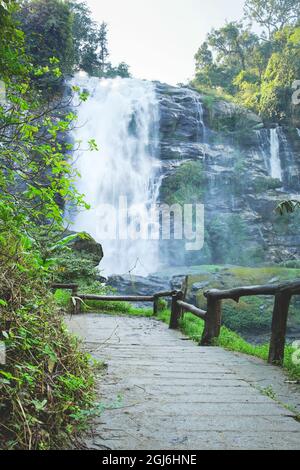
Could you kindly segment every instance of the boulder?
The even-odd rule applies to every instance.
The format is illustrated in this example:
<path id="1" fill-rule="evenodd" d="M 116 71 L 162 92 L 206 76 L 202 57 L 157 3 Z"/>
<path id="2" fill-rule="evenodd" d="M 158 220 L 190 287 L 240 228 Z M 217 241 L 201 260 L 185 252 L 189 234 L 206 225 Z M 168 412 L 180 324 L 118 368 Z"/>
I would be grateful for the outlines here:
<path id="1" fill-rule="evenodd" d="M 96 268 L 99 265 L 104 255 L 103 250 L 101 244 L 97 242 L 90 236 L 86 238 L 82 238 L 78 237 L 72 244 L 72 250 L 79 252 L 81 256 L 88 256 L 93 262 Z"/>

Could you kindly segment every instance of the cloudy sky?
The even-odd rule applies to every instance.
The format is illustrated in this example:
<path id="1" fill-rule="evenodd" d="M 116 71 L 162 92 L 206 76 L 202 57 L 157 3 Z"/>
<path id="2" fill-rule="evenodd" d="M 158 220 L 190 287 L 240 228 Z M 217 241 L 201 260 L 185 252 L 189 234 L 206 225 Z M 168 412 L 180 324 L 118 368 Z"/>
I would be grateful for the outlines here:
<path id="1" fill-rule="evenodd" d="M 161 81 L 173 84 L 186 81 L 193 76 L 194 68 L 194 54 L 212 27 L 218 28 L 227 20 L 236 20 L 242 17 L 244 0 L 87 0 L 96 20 L 108 22 L 110 31 L 109 38 L 112 62 L 117 63 L 121 61 L 127 62 L 131 67 L 131 72 L 135 77 Z"/>

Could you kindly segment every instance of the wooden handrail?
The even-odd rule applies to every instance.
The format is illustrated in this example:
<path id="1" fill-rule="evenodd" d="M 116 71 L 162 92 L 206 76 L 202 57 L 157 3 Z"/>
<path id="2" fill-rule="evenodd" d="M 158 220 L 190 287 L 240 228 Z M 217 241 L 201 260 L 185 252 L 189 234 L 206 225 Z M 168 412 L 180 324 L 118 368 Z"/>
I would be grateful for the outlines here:
<path id="1" fill-rule="evenodd" d="M 201 319 L 205 321 L 206 319 L 206 314 L 207 312 L 200 309 L 192 305 L 180 300 L 178 300 L 177 303 L 182 309 L 188 312 L 193 314 Z"/>
<path id="2" fill-rule="evenodd" d="M 209 345 L 214 344 L 214 340 L 219 337 L 222 314 L 222 300 L 230 299 L 239 302 L 240 298 L 246 296 L 269 295 L 275 296 L 275 300 L 272 321 L 272 333 L 271 337 L 268 362 L 272 364 L 277 364 L 282 365 L 284 360 L 284 356 L 286 337 L 287 324 L 289 307 L 292 296 L 300 294 L 300 279 L 290 282 L 285 282 L 275 285 L 253 286 L 240 287 L 228 290 L 218 290 L 214 289 L 206 291 L 204 294 L 207 299 L 208 307 L 205 327 L 201 342 L 202 345 Z"/>
<path id="3" fill-rule="evenodd" d="M 92 294 L 79 294 L 76 296 L 82 300 L 90 300 L 108 302 L 153 302 L 154 300 L 154 296 L 104 296 Z"/>
<path id="4" fill-rule="evenodd" d="M 223 290 L 212 289 L 203 293 L 207 300 L 207 312 L 191 304 L 185 302 L 188 286 L 188 277 L 186 277 L 180 291 L 169 291 L 156 293 L 151 296 L 113 296 L 90 294 L 78 294 L 78 286 L 75 284 L 53 284 L 52 288 L 68 289 L 72 290 L 72 304 L 74 313 L 80 313 L 82 301 L 87 300 L 102 301 L 107 302 L 111 301 L 118 302 L 153 302 L 153 312 L 155 316 L 158 312 L 158 300 L 162 297 L 172 297 L 170 324 L 170 329 L 178 329 L 180 324 L 180 319 L 185 311 L 193 314 L 205 322 L 205 326 L 200 344 L 206 346 L 215 344 L 215 340 L 219 337 L 221 329 L 222 311 L 222 300 L 226 300 L 230 299 L 239 302 L 240 298 L 246 296 L 269 295 L 275 296 L 275 301 L 272 322 L 272 331 L 269 354 L 269 363 L 276 364 L 282 364 L 284 359 L 284 355 L 288 314 L 290 302 L 293 295 L 300 295 L 300 279 L 290 282 L 286 282 L 274 285 L 254 286 L 238 287 L 233 289 Z"/>
<path id="5" fill-rule="evenodd" d="M 244 287 L 240 287 L 228 290 L 220 290 L 214 289 L 204 292 L 204 297 L 211 297 L 220 300 L 230 299 L 234 300 L 238 302 L 240 298 L 245 296 L 268 295 L 275 295 L 282 291 L 289 292 L 293 295 L 300 295 L 300 280 L 292 282 L 287 282 L 275 285 L 254 286 Z"/>

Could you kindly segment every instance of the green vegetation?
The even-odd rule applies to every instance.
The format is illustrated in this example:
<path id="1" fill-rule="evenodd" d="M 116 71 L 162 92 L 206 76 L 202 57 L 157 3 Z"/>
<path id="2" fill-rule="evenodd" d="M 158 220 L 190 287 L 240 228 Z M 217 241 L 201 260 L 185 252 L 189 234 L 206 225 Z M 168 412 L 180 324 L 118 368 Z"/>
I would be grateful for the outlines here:
<path id="1" fill-rule="evenodd" d="M 17 16 L 22 29 L 26 35 L 26 48 L 28 53 L 33 59 L 35 64 L 42 66 L 47 66 L 49 61 L 53 56 L 60 60 L 61 70 L 64 74 L 82 70 L 93 76 L 112 78 L 117 76 L 130 77 L 128 65 L 122 62 L 114 68 L 109 60 L 108 27 L 106 23 L 98 24 L 93 20 L 88 6 L 85 2 L 75 1 L 49 0 L 25 0 Z"/>
<path id="2" fill-rule="evenodd" d="M 76 117 L 68 108 L 69 102 L 65 102 L 57 85 L 69 66 L 70 49 L 68 40 L 70 29 L 69 17 L 64 2 L 24 2 L 24 8 L 31 9 L 25 22 L 29 35 L 30 19 L 35 26 L 37 34 L 48 34 L 42 39 L 37 35 L 35 46 L 32 39 L 28 40 L 16 19 L 20 19 L 19 1 L 0 1 L 0 77 L 6 88 L 5 100 L 0 101 L 0 269 L 1 274 L 0 299 L 0 331 L 7 353 L 7 363 L 0 366 L 0 449 L 51 449 L 66 446 L 84 428 L 93 408 L 94 392 L 93 364 L 90 357 L 80 351 L 79 342 L 66 331 L 61 313 L 51 292 L 50 283 L 63 266 L 56 257 L 69 255 L 67 246 L 76 236 L 65 236 L 63 220 L 65 203 L 87 208 L 82 196 L 75 191 L 74 182 L 77 175 L 65 156 L 73 147 L 62 138 L 74 125 Z M 63 18 L 56 16 L 60 36 L 55 28 L 56 22 L 46 31 L 38 30 L 40 15 L 33 21 L 31 16 L 36 8 L 52 7 L 56 3 Z M 41 63 L 33 56 L 37 41 L 44 55 Z M 83 101 L 88 97 L 79 90 L 74 90 Z M 92 268 L 88 265 L 80 267 L 85 273 Z M 62 29 L 61 18 L 66 29 Z M 53 31 L 54 37 L 48 32 Z"/>
<path id="3" fill-rule="evenodd" d="M 76 191 L 75 182 L 78 175 L 68 160 L 68 155 L 74 149 L 66 135 L 76 126 L 76 115 L 70 111 L 70 97 L 65 100 L 63 82 L 67 75 L 80 69 L 99 77 L 129 77 L 128 65 L 122 63 L 114 67 L 109 60 L 108 25 L 95 23 L 86 4 L 81 2 L 56 0 L 0 0 L 0 79 L 5 85 L 5 100 L 0 97 L 0 333 L 7 352 L 7 363 L 0 366 L 0 449 L 36 449 L 41 450 L 68 447 L 86 426 L 93 413 L 101 410 L 94 403 L 94 364 L 90 356 L 81 352 L 79 341 L 68 333 L 61 314 L 70 307 L 71 294 L 59 290 L 51 294 L 51 282 L 77 282 L 83 293 L 106 293 L 112 291 L 103 285 L 95 269 L 97 256 L 103 256 L 97 250 L 86 256 L 74 251 L 72 243 L 78 235 L 64 233 L 64 206 L 88 208 L 83 196 Z M 213 89 L 205 98 L 210 103 L 219 96 L 240 101 L 270 119 L 283 120 L 291 118 L 292 112 L 289 106 L 291 83 L 299 72 L 299 24 L 291 9 L 284 12 L 284 21 L 275 15 L 271 21 L 267 13 L 278 1 L 261 2 L 248 0 L 246 6 L 247 17 L 262 22 L 268 34 L 262 39 L 239 23 L 231 23 L 212 33 L 197 54 L 197 75 L 193 85 Z M 224 324 L 219 345 L 266 359 L 267 346 L 253 347 L 225 326 L 243 332 L 269 329 L 272 305 L 269 299 L 250 298 L 237 305 L 224 302 Z M 239 248 L 249 237 L 246 224 L 233 214 L 227 218 L 211 220 L 208 226 L 207 262 L 223 263 L 256 262 L 264 258 L 257 247 L 241 256 Z M 208 266 L 190 280 L 207 283 L 212 287 L 269 282 L 274 277 L 279 280 L 300 277 L 300 269 L 274 268 L 251 270 L 247 268 L 225 268 Z M 180 166 L 175 174 L 163 182 L 161 192 L 165 203 L 200 202 L 204 195 L 205 177 L 202 162 L 189 162 Z M 137 309 L 125 303 L 105 303 L 85 302 L 82 309 L 88 312 L 97 309 L 109 313 L 151 316 L 152 310 Z M 195 340 L 201 335 L 203 323 L 187 314 L 180 325 L 184 332 Z M 292 348 L 287 346 L 285 366 L 293 377 L 299 377 L 299 367 L 293 366 L 291 360 Z M 260 179 L 255 182 L 257 192 L 277 187 L 278 182 Z M 168 321 L 169 313 L 163 300 L 160 305 L 159 319 Z M 72 91 L 82 101 L 89 99 L 86 92 L 75 87 Z M 291 323 L 297 324 L 299 317 L 295 302 L 291 309 Z M 236 128 L 236 117 L 220 126 Z M 285 215 L 277 229 L 284 235 Z M 87 143 L 92 151 L 97 149 L 97 143 L 93 140 Z M 202 290 L 196 294 L 199 305 L 203 304 Z M 295 214 L 293 230 L 299 230 L 299 221 Z M 79 234 L 84 240 L 89 237 L 85 234 Z"/>
<path id="4" fill-rule="evenodd" d="M 189 282 L 188 291 L 190 295 L 193 284 L 201 284 L 205 287 L 194 293 L 197 305 L 202 309 L 206 309 L 206 300 L 203 295 L 203 290 L 214 288 L 222 290 L 237 287 L 251 285 L 265 285 L 271 282 L 275 284 L 282 282 L 295 280 L 300 278 L 300 269 L 287 268 L 278 266 L 263 267 L 259 267 L 215 266 L 201 266 L 195 269 L 195 274 L 189 275 Z M 246 336 L 268 333 L 270 330 L 274 300 L 274 297 L 258 296 L 241 298 L 238 304 L 232 301 L 223 301 L 223 319 L 224 325 L 234 331 L 242 334 Z M 288 323 L 290 327 L 299 327 L 300 322 L 298 298 L 294 297 L 291 304 Z"/>
<path id="5" fill-rule="evenodd" d="M 196 63 L 196 76 L 192 83 L 201 93 L 210 88 L 209 96 L 214 96 L 213 92 L 219 96 L 223 93 L 225 100 L 230 95 L 237 102 L 259 113 L 266 119 L 286 122 L 295 119 L 296 108 L 292 106 L 293 83 L 300 77 L 300 47 L 299 5 L 297 0 L 246 0 L 245 7 L 245 16 L 241 21 L 228 23 L 219 29 L 213 29 L 199 49 L 195 57 Z M 252 24 L 259 25 L 262 31 L 260 36 L 251 29 Z"/>
<path id="6" fill-rule="evenodd" d="M 160 196 L 164 203 L 171 205 L 174 204 L 183 204 L 188 202 L 189 204 L 198 203 L 203 200 L 204 190 L 204 175 L 202 162 L 188 162 L 181 165 L 174 174 L 163 180 L 160 191 Z"/>

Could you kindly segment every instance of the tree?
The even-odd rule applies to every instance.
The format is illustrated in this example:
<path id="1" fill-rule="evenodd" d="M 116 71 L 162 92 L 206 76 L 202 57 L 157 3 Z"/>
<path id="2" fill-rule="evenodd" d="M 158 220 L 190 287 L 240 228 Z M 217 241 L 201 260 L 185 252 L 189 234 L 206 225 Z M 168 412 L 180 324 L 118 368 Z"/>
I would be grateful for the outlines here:
<path id="1" fill-rule="evenodd" d="M 246 70 L 247 60 L 249 55 L 258 41 L 258 37 L 247 29 L 244 29 L 242 24 L 237 22 L 230 22 L 223 27 L 217 30 L 213 30 L 208 36 L 208 44 L 216 51 L 218 62 L 226 63 L 238 68 L 240 70 Z"/>
<path id="2" fill-rule="evenodd" d="M 211 66 L 213 63 L 213 55 L 211 51 L 207 42 L 205 41 L 200 47 L 197 52 L 195 56 L 196 64 L 196 69 L 200 69 Z"/>
<path id="3" fill-rule="evenodd" d="M 87 415 L 92 405 L 93 381 L 88 358 L 80 352 L 78 347 L 65 328 L 61 314 L 49 287 L 51 263 L 56 263 L 52 251 L 70 239 L 65 239 L 53 246 L 51 240 L 53 233 L 59 232 L 60 239 L 63 228 L 63 207 L 60 203 L 61 199 L 81 204 L 83 199 L 74 190 L 75 172 L 67 160 L 66 153 L 72 147 L 60 137 L 73 126 L 75 117 L 66 106 L 70 103 L 53 96 L 50 106 L 45 100 L 40 88 L 41 82 L 34 77 L 42 77 L 49 80 L 58 73 L 57 59 L 50 58 L 49 63 L 39 64 L 26 54 L 26 38 L 12 17 L 18 2 L 0 1 L 0 53 L 1 77 L 6 87 L 6 100 L 0 100 L 0 329 L 5 330 L 8 322 L 11 326 L 10 331 L 3 332 L 1 339 L 7 346 L 7 365 L 0 364 L 0 443 L 2 449 L 12 449 L 43 450 L 60 446 L 62 442 L 67 442 L 83 424 L 82 413 Z M 45 260 L 35 235 L 44 234 L 52 259 Z"/>
<path id="4" fill-rule="evenodd" d="M 237 89 L 234 80 L 239 73 L 250 66 L 252 55 L 258 43 L 258 37 L 247 29 L 245 29 L 241 23 L 235 22 L 231 22 L 217 30 L 213 29 L 208 35 L 207 40 L 200 47 L 195 57 L 196 63 L 196 81 L 207 86 L 217 87 L 221 87 L 230 93 L 235 93 Z"/>
<path id="5" fill-rule="evenodd" d="M 109 64 L 106 75 L 107 77 L 112 78 L 118 77 L 125 78 L 130 78 L 131 74 L 130 76 L 129 66 L 126 63 L 122 62 L 118 65 L 119 66 L 114 67 Z"/>
<path id="6" fill-rule="evenodd" d="M 99 67 L 98 50 L 98 24 L 92 19 L 90 10 L 85 2 L 76 2 L 74 1 L 69 3 L 73 16 L 73 32 L 72 30 L 74 46 L 74 66 L 75 70 L 83 70 L 90 75 L 95 75 Z"/>
<path id="7" fill-rule="evenodd" d="M 109 66 L 108 60 L 109 54 L 110 56 L 108 49 L 108 40 L 107 36 L 108 32 L 108 25 L 104 22 L 103 21 L 99 28 L 98 37 L 99 51 L 98 55 L 99 59 L 99 64 L 100 74 L 104 76 L 105 76 L 107 70 Z"/>
<path id="8" fill-rule="evenodd" d="M 296 28 L 288 26 L 279 32 L 275 33 L 274 38 L 280 46 L 277 49 L 271 56 L 268 62 L 261 84 L 261 91 L 260 112 L 266 119 L 280 121 L 284 121 L 291 119 L 293 111 L 292 98 L 293 91 L 292 86 L 293 82 L 300 76 L 300 27 Z"/>
<path id="9" fill-rule="evenodd" d="M 231 22 L 220 28 L 212 30 L 205 41 L 199 49 L 195 57 L 196 63 L 196 72 L 193 84 L 197 87 L 206 86 L 222 90 L 232 95 L 237 102 L 261 114 L 265 119 L 280 122 L 290 120 L 297 116 L 297 111 L 292 105 L 292 83 L 299 78 L 300 70 L 299 48 L 300 40 L 300 31 L 298 23 L 299 17 L 299 0 L 247 0 L 245 7 L 246 17 L 259 23 L 268 33 L 268 38 L 264 35 L 260 37 L 252 32 L 243 22 Z"/>
<path id="10" fill-rule="evenodd" d="M 67 202 L 72 200 L 77 204 L 82 204 L 82 197 L 76 193 L 73 183 L 75 174 L 71 165 L 66 159 L 66 153 L 71 150 L 71 145 L 61 137 L 73 127 L 76 117 L 70 110 L 70 98 L 64 99 L 59 96 L 52 97 L 51 103 L 44 99 L 40 88 L 41 82 L 35 78 L 44 77 L 46 81 L 57 77 L 60 73 L 56 59 L 51 57 L 48 65 L 37 66 L 32 63 L 32 57 L 26 55 L 25 38 L 24 33 L 16 28 L 14 21 L 11 17 L 6 20 L 0 31 L 1 70 L 6 89 L 6 102 L 0 102 L 0 205 L 4 204 L 17 219 L 23 221 L 23 230 L 27 233 L 35 225 L 50 224 L 57 229 L 62 226 L 64 209 L 60 203 L 61 199 Z M 45 229 L 50 234 L 49 226 Z M 81 95 L 84 100 L 86 95 Z"/>
<path id="11" fill-rule="evenodd" d="M 108 44 L 108 25 L 104 22 L 99 26 L 92 18 L 90 9 L 85 2 L 73 1 L 69 3 L 73 16 L 73 24 L 74 58 L 74 70 L 83 70 L 92 76 L 111 78 L 118 76 L 125 78 L 130 76 L 129 70 L 129 66 L 123 62 L 115 67 L 108 60 L 110 54 Z"/>
<path id="12" fill-rule="evenodd" d="M 260 25 L 267 33 L 269 40 L 273 33 L 283 28 L 289 24 L 296 24 L 300 17 L 299 4 L 299 0 L 246 0 L 245 8 L 244 9 L 246 18 L 253 22 L 253 21 Z"/>
<path id="13" fill-rule="evenodd" d="M 46 66 L 52 57 L 56 57 L 60 62 L 60 67 L 63 73 L 72 73 L 74 62 L 73 33 L 73 17 L 69 3 L 61 0 L 37 0 L 33 1 L 27 0 L 22 3 L 22 7 L 18 15 L 21 27 L 26 36 L 26 46 L 27 52 L 33 59 L 35 64 Z"/>

